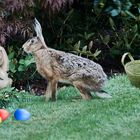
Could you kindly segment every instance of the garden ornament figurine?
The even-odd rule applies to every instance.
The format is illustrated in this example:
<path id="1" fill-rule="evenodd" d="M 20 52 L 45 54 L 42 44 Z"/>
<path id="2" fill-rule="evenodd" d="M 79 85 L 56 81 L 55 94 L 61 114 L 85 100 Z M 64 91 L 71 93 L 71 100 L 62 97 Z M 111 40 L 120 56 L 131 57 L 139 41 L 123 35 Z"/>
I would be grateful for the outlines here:
<path id="1" fill-rule="evenodd" d="M 12 84 L 12 79 L 8 77 L 8 73 L 7 73 L 9 69 L 9 60 L 7 54 L 5 50 L 1 45 L 0 48 L 0 89 L 1 89 L 5 87 L 13 85 Z"/>
<path id="2" fill-rule="evenodd" d="M 34 56 L 37 68 L 37 70 L 41 75 L 43 77 L 48 80 L 48 84 L 47 89 L 45 94 L 46 96 L 46 100 L 52 99 L 50 100 L 55 101 L 57 97 L 56 95 L 58 82 L 67 83 L 71 84 L 77 88 L 80 92 L 81 95 L 83 99 L 91 99 L 92 97 L 91 91 L 95 91 L 96 95 L 103 98 L 111 98 L 111 96 L 103 91 L 102 88 L 107 80 L 107 76 L 100 65 L 90 60 L 70 53 L 66 53 L 62 51 L 55 50 L 48 47 L 45 42 L 42 33 L 42 29 L 40 24 L 37 19 L 35 19 L 34 28 L 36 32 L 37 36 L 30 39 L 26 42 L 22 46 L 24 50 L 26 53 L 30 53 Z"/>

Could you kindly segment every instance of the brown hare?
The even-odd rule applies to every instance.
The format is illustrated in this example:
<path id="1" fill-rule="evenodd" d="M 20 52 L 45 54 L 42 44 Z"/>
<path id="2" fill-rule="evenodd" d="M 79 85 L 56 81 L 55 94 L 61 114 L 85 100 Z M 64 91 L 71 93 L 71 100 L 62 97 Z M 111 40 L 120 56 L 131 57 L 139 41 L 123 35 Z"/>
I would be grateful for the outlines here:
<path id="1" fill-rule="evenodd" d="M 69 53 L 67 53 L 53 49 L 47 47 L 44 40 L 40 23 L 35 19 L 35 22 L 34 27 L 37 34 L 37 36 L 30 39 L 27 42 L 23 44 L 23 48 L 26 53 L 31 53 L 34 57 L 36 62 L 37 70 L 44 78 L 48 80 L 48 86 L 46 92 L 46 100 L 56 100 L 56 96 L 57 86 L 58 82 L 62 82 L 71 84 L 73 85 L 80 91 L 82 98 L 87 99 L 91 99 L 92 97 L 91 93 L 89 92 L 95 91 L 99 91 L 95 94 L 100 97 L 111 98 L 111 96 L 105 93 L 101 93 L 102 88 L 105 83 L 107 79 L 107 77 L 102 68 L 100 65 L 88 59 Z"/>
<path id="2" fill-rule="evenodd" d="M 5 87 L 13 85 L 12 84 L 12 79 L 8 77 L 8 72 L 7 74 L 9 67 L 8 69 L 9 65 L 9 62 L 7 54 L 5 50 L 1 45 L 0 48 L 0 89 L 4 88 Z"/>

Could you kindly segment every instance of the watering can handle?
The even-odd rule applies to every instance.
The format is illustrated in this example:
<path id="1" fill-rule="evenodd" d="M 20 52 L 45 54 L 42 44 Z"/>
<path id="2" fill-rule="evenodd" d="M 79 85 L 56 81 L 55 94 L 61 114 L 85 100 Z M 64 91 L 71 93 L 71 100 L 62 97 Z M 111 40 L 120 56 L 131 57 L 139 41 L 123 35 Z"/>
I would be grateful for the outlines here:
<path id="1" fill-rule="evenodd" d="M 124 64 L 125 66 L 124 61 L 127 55 L 129 57 L 131 61 L 134 61 L 134 59 L 128 51 L 127 53 L 125 53 L 122 57 L 121 62 L 124 67 Z"/>

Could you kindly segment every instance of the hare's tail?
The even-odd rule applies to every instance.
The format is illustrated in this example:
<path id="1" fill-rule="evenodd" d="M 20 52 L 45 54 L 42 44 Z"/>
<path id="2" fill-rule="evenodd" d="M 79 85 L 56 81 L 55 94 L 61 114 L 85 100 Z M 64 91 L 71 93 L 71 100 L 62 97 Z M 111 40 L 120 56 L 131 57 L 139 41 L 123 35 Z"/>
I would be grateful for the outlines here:
<path id="1" fill-rule="evenodd" d="M 113 97 L 106 92 L 107 91 L 101 90 L 97 92 L 95 92 L 95 95 L 100 98 L 108 98 L 109 99 Z"/>

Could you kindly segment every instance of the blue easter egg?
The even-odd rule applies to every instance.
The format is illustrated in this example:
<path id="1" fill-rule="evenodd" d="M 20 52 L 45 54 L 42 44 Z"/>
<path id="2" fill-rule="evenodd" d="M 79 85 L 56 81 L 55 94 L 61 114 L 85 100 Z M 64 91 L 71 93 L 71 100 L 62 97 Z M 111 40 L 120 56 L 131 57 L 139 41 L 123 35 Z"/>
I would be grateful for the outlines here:
<path id="1" fill-rule="evenodd" d="M 14 114 L 15 119 L 20 121 L 21 120 L 26 120 L 30 119 L 30 114 L 27 110 L 23 109 L 17 109 Z"/>

